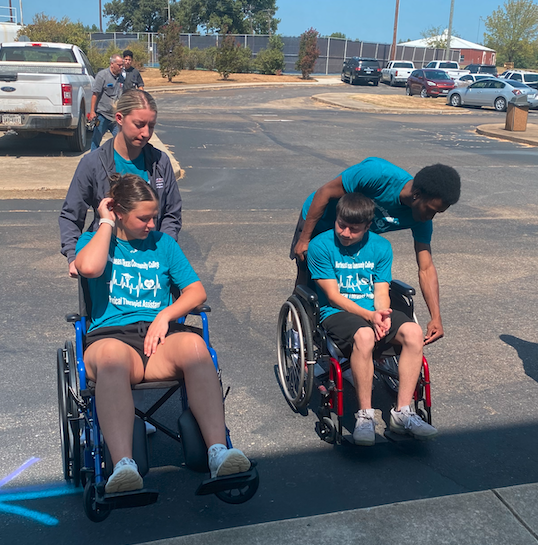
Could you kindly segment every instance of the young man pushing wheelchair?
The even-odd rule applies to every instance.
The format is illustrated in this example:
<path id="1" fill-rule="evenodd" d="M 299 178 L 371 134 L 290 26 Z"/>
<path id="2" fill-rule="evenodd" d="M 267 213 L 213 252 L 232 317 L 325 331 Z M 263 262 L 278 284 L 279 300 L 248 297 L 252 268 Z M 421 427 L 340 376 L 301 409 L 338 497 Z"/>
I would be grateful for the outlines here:
<path id="1" fill-rule="evenodd" d="M 401 345 L 401 353 L 399 361 L 399 387 L 396 407 L 391 410 L 390 431 L 399 434 L 408 434 L 418 439 L 429 439 L 437 436 L 437 430 L 418 416 L 410 407 L 422 364 L 423 333 L 421 327 L 402 312 L 390 309 L 389 285 L 391 281 L 392 249 L 389 241 L 369 231 L 375 210 L 373 201 L 359 193 L 347 193 L 337 202 L 335 228 L 316 236 L 308 245 L 308 266 L 318 294 L 322 325 L 338 346 L 349 358 L 359 405 L 353 437 L 355 444 L 368 447 L 375 443 L 374 410 L 371 403 L 374 370 L 373 353 L 377 343 L 388 343 Z"/>

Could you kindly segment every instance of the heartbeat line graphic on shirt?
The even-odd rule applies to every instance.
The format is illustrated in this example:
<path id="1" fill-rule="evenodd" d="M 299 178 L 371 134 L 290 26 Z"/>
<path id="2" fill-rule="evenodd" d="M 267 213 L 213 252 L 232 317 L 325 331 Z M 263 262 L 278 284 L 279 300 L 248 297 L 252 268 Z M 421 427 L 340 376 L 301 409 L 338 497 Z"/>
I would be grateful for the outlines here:
<path id="1" fill-rule="evenodd" d="M 371 274 L 369 278 L 360 278 L 358 274 L 344 276 L 340 273 L 338 284 L 339 289 L 351 290 L 355 291 L 356 290 L 360 292 L 362 291 L 362 286 L 370 286 L 370 289 L 373 290 L 373 278 Z M 346 279 L 344 284 L 344 278 Z"/>
<path id="2" fill-rule="evenodd" d="M 121 289 L 127 289 L 131 295 L 135 292 L 137 297 L 139 297 L 141 292 L 146 292 L 153 291 L 154 298 L 161 287 L 158 276 L 158 275 L 155 276 L 155 280 L 149 279 L 142 280 L 140 273 L 135 276 L 128 273 L 121 273 L 121 278 L 118 282 L 115 269 L 112 278 L 109 284 L 110 286 L 110 292 L 112 292 L 113 287 L 117 286 Z M 137 276 L 138 278 L 136 285 L 132 282 Z"/>

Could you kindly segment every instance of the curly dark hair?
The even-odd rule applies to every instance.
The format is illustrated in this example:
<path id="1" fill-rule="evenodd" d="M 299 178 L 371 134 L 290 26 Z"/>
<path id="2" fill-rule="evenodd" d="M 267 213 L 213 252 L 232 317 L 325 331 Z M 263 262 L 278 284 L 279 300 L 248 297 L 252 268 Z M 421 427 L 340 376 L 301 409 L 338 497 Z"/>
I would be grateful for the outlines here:
<path id="1" fill-rule="evenodd" d="M 449 206 L 455 204 L 460 199 L 461 184 L 461 180 L 457 171 L 452 167 L 438 163 L 425 167 L 418 172 L 413 179 L 412 190 L 420 192 L 421 196 L 426 199 L 440 199 L 444 204 Z"/>

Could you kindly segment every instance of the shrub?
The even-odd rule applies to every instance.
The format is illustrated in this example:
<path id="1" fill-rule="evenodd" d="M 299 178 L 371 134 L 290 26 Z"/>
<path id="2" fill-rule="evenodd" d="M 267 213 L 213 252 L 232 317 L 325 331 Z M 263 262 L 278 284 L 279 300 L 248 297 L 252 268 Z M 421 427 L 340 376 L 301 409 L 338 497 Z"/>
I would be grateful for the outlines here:
<path id="1" fill-rule="evenodd" d="M 213 46 L 200 51 L 200 63 L 201 67 L 207 70 L 213 71 L 216 67 L 217 48 Z"/>
<path id="2" fill-rule="evenodd" d="M 188 70 L 195 70 L 199 65 L 201 61 L 201 53 L 198 48 L 194 48 L 187 51 L 185 57 L 185 63 Z"/>
<path id="3" fill-rule="evenodd" d="M 231 35 L 227 34 L 217 49 L 215 66 L 217 71 L 220 73 L 223 79 L 227 79 L 231 73 L 237 72 L 240 64 L 241 53 L 240 52 L 240 45 L 236 43 L 234 37 Z"/>
<path id="4" fill-rule="evenodd" d="M 311 74 L 314 70 L 315 64 L 320 54 L 320 51 L 317 46 L 317 39 L 319 34 L 315 29 L 311 28 L 301 35 L 298 59 L 295 66 L 296 70 L 301 71 L 303 79 L 309 79 Z"/>
<path id="5" fill-rule="evenodd" d="M 239 47 L 238 52 L 238 57 L 237 66 L 235 72 L 240 73 L 247 73 L 252 72 L 253 68 L 252 52 L 249 47 Z"/>
<path id="6" fill-rule="evenodd" d="M 158 48 L 159 56 L 159 68 L 163 78 L 167 78 L 170 83 L 173 77 L 177 75 L 184 68 L 185 60 L 185 49 L 181 42 L 180 35 L 181 29 L 178 24 L 173 21 L 162 27 L 155 41 Z"/>
<path id="7" fill-rule="evenodd" d="M 269 38 L 268 48 L 260 51 L 253 62 L 255 70 L 263 74 L 274 74 L 281 73 L 285 68 L 285 63 L 283 50 L 284 44 L 281 38 L 277 35 L 274 35 Z"/>

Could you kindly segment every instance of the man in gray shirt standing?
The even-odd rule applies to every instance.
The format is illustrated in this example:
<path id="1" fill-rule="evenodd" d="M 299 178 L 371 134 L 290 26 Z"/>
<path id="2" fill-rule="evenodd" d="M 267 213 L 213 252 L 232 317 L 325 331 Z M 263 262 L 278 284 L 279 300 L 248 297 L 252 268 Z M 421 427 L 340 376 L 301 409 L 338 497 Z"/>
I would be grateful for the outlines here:
<path id="1" fill-rule="evenodd" d="M 98 148 L 105 133 L 109 130 L 114 137 L 118 133 L 118 128 L 115 122 L 115 116 L 114 105 L 122 94 L 124 79 L 122 75 L 123 61 L 121 55 L 114 54 L 110 59 L 110 67 L 102 70 L 96 75 L 92 91 L 90 119 L 98 118 L 93 132 L 93 136 L 91 146 L 92 151 Z"/>

